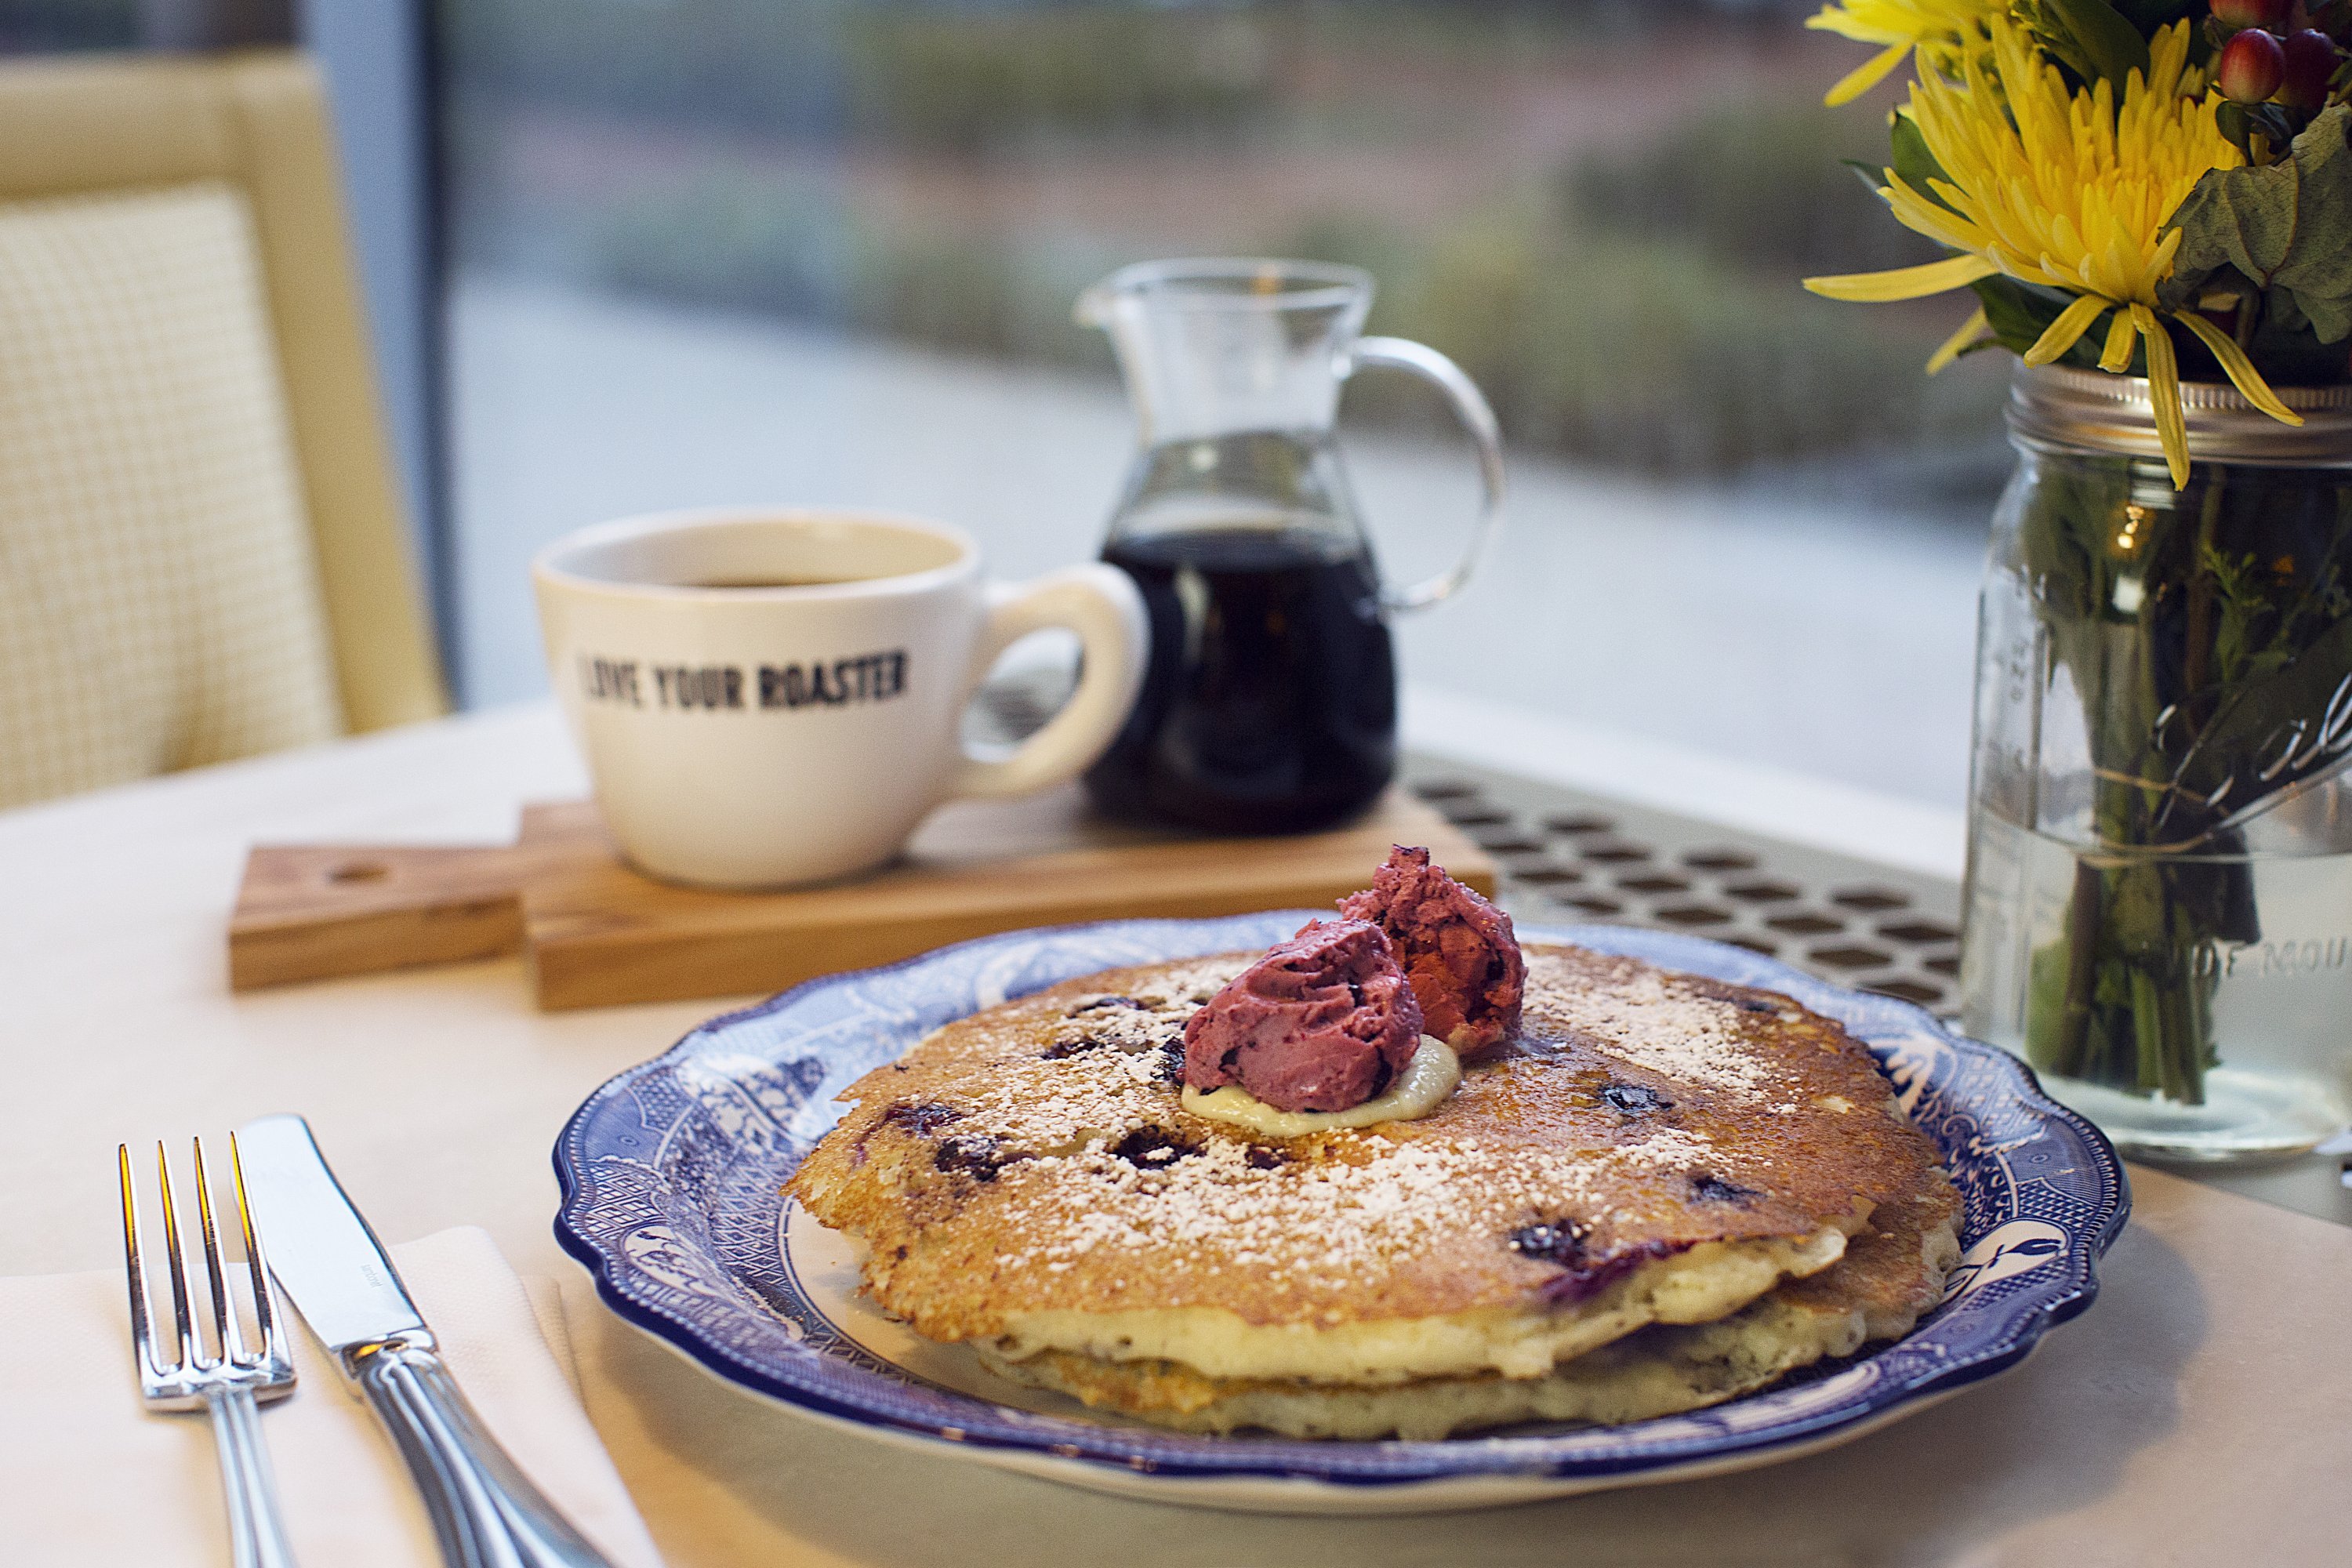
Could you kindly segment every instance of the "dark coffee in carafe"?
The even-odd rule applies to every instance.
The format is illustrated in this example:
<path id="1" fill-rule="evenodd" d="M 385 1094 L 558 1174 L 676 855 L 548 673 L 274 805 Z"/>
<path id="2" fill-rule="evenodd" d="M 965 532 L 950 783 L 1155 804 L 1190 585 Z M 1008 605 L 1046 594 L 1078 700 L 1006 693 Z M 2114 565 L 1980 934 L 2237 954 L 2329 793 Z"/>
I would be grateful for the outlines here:
<path id="1" fill-rule="evenodd" d="M 1150 665 L 1135 710 L 1086 783 L 1097 804 L 1118 816 L 1154 817 L 1227 832 L 1286 832 L 1316 827 L 1346 817 L 1377 796 L 1393 774 L 1397 691 L 1391 638 L 1369 552 L 1310 530 L 1227 526 L 1112 542 L 1102 558 L 1125 569 L 1143 592 L 1151 625 Z"/>
<path id="2" fill-rule="evenodd" d="M 1078 318 L 1108 332 L 1125 374 L 1141 439 L 1102 555 L 1134 578 L 1150 610 L 1151 653 L 1140 696 L 1125 727 L 1087 778 L 1091 795 L 1107 811 L 1227 833 L 1294 832 L 1333 824 L 1362 809 L 1383 791 L 1395 770 L 1397 680 L 1387 613 L 1436 602 L 1458 586 L 1492 526 L 1501 490 L 1500 451 L 1484 399 L 1451 361 L 1416 343 L 1359 335 L 1371 300 L 1371 279 L 1358 269 L 1301 262 L 1217 259 L 1143 264 L 1114 275 L 1080 300 Z M 1402 369 L 1432 382 L 1451 400 L 1477 443 L 1486 501 L 1471 552 L 1449 574 L 1401 594 L 1383 593 L 1333 437 L 1340 385 L 1366 363 Z"/>

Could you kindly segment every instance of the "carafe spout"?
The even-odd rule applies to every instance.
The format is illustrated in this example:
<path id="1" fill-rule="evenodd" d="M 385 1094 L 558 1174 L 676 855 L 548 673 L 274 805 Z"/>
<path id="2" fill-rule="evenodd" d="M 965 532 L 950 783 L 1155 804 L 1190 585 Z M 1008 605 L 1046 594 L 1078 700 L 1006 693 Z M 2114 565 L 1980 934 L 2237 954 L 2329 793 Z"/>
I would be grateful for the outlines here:
<path id="1" fill-rule="evenodd" d="M 1372 301 L 1373 280 L 1357 268 L 1317 263 L 1245 258 L 1212 258 L 1141 264 L 1115 273 L 1081 294 L 1074 312 L 1076 321 L 1106 331 L 1119 364 L 1138 422 L 1139 445 L 1149 447 L 1177 440 L 1211 440 L 1254 432 L 1321 433 L 1331 429 L 1352 350 Z"/>

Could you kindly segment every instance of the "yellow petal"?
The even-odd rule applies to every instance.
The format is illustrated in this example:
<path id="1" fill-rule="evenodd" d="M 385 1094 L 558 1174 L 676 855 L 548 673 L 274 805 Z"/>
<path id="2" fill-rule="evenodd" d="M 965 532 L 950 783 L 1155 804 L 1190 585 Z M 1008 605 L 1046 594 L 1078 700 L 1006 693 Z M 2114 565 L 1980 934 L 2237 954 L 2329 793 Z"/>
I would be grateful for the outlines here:
<path id="1" fill-rule="evenodd" d="M 1809 291 L 1836 300 L 1866 302 L 1885 302 L 1919 298 L 1961 287 L 1999 271 L 1991 261 L 1979 256 L 1962 255 L 1919 266 L 1872 273 L 1811 278 L 1803 281 Z"/>
<path id="2" fill-rule="evenodd" d="M 1921 196 L 1913 187 L 1888 170 L 1888 182 L 1880 191 L 1898 223 L 1957 251 L 1978 251 L 1981 230 L 1969 220 Z"/>
<path id="3" fill-rule="evenodd" d="M 1970 314 L 1961 326 L 1937 349 L 1927 363 L 1926 374 L 1935 375 L 1950 364 L 1988 330 L 1989 322 L 1984 310 L 1980 306 Z"/>
<path id="4" fill-rule="evenodd" d="M 2137 338 L 2134 322 L 2128 311 L 2119 310 L 2116 312 L 2108 332 L 2104 353 L 2099 362 L 2099 368 L 2112 374 L 2120 374 L 2128 369 Z"/>
<path id="5" fill-rule="evenodd" d="M 2028 366 L 2046 365 L 2068 353 L 2108 306 L 2107 301 L 2095 296 L 2084 295 L 2079 297 L 2064 309 L 2022 357 Z"/>
<path id="6" fill-rule="evenodd" d="M 1881 81 L 1900 64 L 1912 47 L 1908 40 L 1892 45 L 1840 79 L 1825 96 L 1825 106 L 1836 107 L 1857 99 Z M 1818 25 L 1817 19 L 1809 19 L 1808 26 Z"/>
<path id="7" fill-rule="evenodd" d="M 2237 389 L 2259 409 L 2274 419 L 2292 426 L 2301 426 L 2305 421 L 2280 401 L 2241 347 L 2194 310 L 2179 312 L 2174 317 L 2201 339 L 2213 353 Z"/>
<path id="8" fill-rule="evenodd" d="M 2168 470 L 2176 490 L 2185 489 L 2189 472 L 2184 414 L 2180 402 L 2177 359 L 2167 330 L 2147 306 L 2135 302 L 2129 307 L 2134 323 L 2147 343 L 2152 407 Z"/>

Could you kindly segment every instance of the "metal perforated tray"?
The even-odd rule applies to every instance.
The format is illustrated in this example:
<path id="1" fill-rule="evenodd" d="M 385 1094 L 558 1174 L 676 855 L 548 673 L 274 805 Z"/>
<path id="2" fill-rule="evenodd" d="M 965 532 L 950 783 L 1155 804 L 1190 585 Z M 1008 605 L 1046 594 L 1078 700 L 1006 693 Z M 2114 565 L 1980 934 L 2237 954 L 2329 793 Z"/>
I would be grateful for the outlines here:
<path id="1" fill-rule="evenodd" d="M 1776 957 L 1835 983 L 1916 1003 L 1942 1015 L 1955 1011 L 1958 969 L 1958 888 L 1950 883 L 1530 781 L 1437 759 L 1411 757 L 1404 769 L 1406 785 L 1475 837 L 1498 861 L 1501 904 L 1517 920 L 1549 923 L 1601 921 L 1699 934 Z"/>

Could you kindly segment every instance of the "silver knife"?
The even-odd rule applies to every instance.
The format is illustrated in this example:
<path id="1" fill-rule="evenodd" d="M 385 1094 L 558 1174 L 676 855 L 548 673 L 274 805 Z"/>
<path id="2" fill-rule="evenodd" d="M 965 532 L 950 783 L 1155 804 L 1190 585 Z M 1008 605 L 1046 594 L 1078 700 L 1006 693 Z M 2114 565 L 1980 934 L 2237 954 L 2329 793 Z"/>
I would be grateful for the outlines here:
<path id="1" fill-rule="evenodd" d="M 248 1122 L 237 1134 L 247 1193 L 261 1229 L 270 1237 L 268 1271 L 388 1428 L 425 1500 L 445 1558 L 451 1568 L 614 1568 L 550 1503 L 488 1433 L 438 1356 L 435 1338 L 412 1302 L 388 1255 L 327 1165 L 304 1119 L 283 1113 Z"/>

